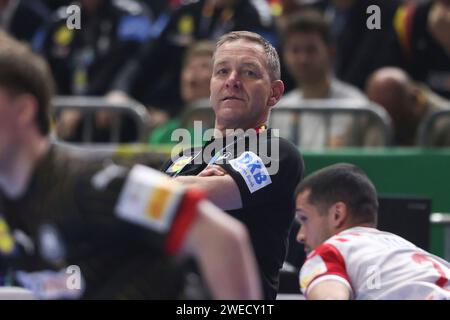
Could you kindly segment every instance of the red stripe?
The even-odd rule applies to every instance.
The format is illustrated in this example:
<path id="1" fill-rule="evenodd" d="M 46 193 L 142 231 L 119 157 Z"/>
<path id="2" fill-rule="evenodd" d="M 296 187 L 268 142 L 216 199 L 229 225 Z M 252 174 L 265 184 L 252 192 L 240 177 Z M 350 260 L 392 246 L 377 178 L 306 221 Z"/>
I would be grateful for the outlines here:
<path id="1" fill-rule="evenodd" d="M 330 275 L 337 275 L 345 279 L 351 286 L 351 283 L 346 270 L 345 261 L 343 257 L 337 248 L 331 244 L 325 243 L 316 248 L 315 251 L 322 259 L 326 265 L 327 270 L 326 272 L 315 277 L 310 283 L 311 283 L 321 276 Z"/>
<path id="2" fill-rule="evenodd" d="M 440 277 L 439 278 L 435 283 L 439 287 L 443 288 L 448 281 L 448 279 L 444 271 L 438 262 L 436 261 L 431 257 L 425 255 L 421 253 L 414 253 L 412 257 L 413 260 L 418 263 L 421 264 L 424 262 L 430 262 L 435 270 L 436 270 Z"/>
<path id="3" fill-rule="evenodd" d="M 406 47 L 405 48 L 408 59 L 412 59 L 413 57 L 413 26 L 414 18 L 417 6 L 413 3 L 410 3 L 406 8 L 406 15 L 405 19 L 406 27 L 406 39 L 405 43 Z"/>
<path id="4" fill-rule="evenodd" d="M 351 232 L 349 233 L 345 233 L 345 235 L 360 236 L 361 236 L 361 234 L 356 232 Z"/>
<path id="5" fill-rule="evenodd" d="M 197 206 L 199 201 L 203 200 L 206 196 L 205 192 L 197 189 L 188 189 L 186 192 L 178 209 L 177 215 L 173 223 L 166 240 L 165 247 L 166 251 L 170 254 L 175 254 L 180 248 L 187 232 L 196 215 L 197 211 Z"/>

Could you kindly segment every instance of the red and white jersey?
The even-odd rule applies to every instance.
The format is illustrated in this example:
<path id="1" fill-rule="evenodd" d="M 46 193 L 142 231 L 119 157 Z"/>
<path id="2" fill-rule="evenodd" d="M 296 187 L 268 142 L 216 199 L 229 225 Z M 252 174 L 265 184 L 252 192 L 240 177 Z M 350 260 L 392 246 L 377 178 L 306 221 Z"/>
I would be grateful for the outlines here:
<path id="1" fill-rule="evenodd" d="M 450 299 L 450 263 L 419 248 L 399 236 L 373 228 L 355 227 L 344 231 L 330 238 L 308 255 L 307 259 L 300 272 L 300 286 L 306 297 L 311 289 L 320 282 L 331 279 L 339 281 L 348 287 L 351 293 L 352 299 Z"/>

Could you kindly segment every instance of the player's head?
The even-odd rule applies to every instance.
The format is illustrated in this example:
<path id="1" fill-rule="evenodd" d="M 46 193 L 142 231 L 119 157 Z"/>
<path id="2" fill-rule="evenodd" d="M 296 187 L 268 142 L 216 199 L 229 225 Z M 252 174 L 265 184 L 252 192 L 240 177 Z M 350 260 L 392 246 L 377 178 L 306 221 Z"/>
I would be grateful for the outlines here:
<path id="1" fill-rule="evenodd" d="M 17 113 L 23 107 L 24 112 L 31 112 L 33 115 L 33 125 L 35 125 L 39 133 L 44 136 L 49 133 L 49 111 L 50 103 L 53 92 L 54 85 L 50 70 L 45 60 L 33 53 L 29 47 L 11 38 L 4 33 L 0 33 L 0 89 L 4 98 L 8 100 L 9 108 L 15 108 Z M 28 105 L 32 110 L 26 111 Z"/>
<path id="2" fill-rule="evenodd" d="M 342 163 L 333 165 L 319 170 L 305 178 L 298 186 L 296 192 L 296 215 L 302 225 L 296 240 L 305 243 L 305 251 L 311 251 L 336 233 L 351 227 L 361 225 L 375 227 L 377 222 L 378 201 L 375 187 L 362 170 L 351 164 Z"/>

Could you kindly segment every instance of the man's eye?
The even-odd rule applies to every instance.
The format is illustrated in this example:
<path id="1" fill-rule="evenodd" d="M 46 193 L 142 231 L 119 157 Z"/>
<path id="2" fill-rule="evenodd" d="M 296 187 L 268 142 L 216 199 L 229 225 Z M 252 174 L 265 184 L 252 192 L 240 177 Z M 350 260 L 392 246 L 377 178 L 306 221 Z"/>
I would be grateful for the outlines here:
<path id="1" fill-rule="evenodd" d="M 245 75 L 250 77 L 254 77 L 256 76 L 256 72 L 255 72 L 251 70 L 248 70 L 244 71 L 244 73 Z"/>
<path id="2" fill-rule="evenodd" d="M 227 69 L 222 68 L 222 69 L 217 70 L 216 73 L 218 75 L 222 75 L 227 74 Z"/>
<path id="3" fill-rule="evenodd" d="M 297 212 L 296 216 L 296 220 L 299 224 L 303 224 L 307 219 L 308 218 L 304 216 L 300 216 Z"/>

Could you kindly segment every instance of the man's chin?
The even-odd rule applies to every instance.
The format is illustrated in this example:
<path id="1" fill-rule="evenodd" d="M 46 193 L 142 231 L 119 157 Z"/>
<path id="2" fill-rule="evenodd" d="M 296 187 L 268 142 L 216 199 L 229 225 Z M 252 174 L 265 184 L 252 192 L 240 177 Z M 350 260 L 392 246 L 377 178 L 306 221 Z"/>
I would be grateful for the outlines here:
<path id="1" fill-rule="evenodd" d="M 224 107 L 223 106 L 217 115 L 219 117 L 223 120 L 229 122 L 233 122 L 241 118 L 240 114 L 241 113 L 237 112 L 238 108 L 228 107 Z"/>

